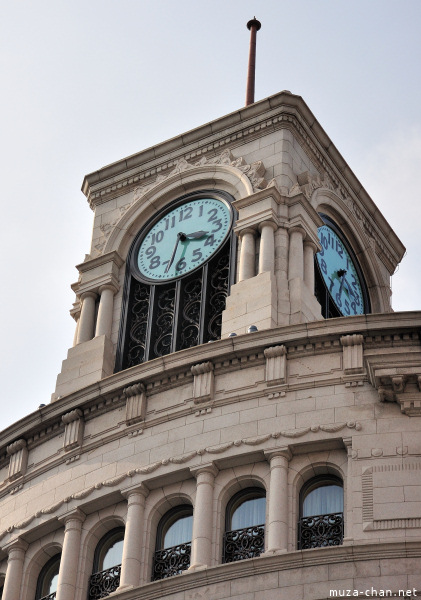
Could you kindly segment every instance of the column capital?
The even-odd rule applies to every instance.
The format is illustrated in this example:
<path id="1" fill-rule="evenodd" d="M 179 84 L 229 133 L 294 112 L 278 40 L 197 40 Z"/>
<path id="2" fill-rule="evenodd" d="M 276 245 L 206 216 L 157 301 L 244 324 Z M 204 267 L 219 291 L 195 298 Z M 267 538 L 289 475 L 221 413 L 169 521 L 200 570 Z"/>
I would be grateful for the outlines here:
<path id="1" fill-rule="evenodd" d="M 238 237 L 239 237 L 241 240 L 243 236 L 247 234 L 256 235 L 256 229 L 255 229 L 251 227 L 247 227 L 243 229 L 242 229 L 237 232 Z"/>
<path id="2" fill-rule="evenodd" d="M 97 294 L 95 292 L 91 291 L 85 291 L 81 293 L 80 297 L 82 301 L 88 298 L 96 299 L 97 298 Z"/>
<path id="3" fill-rule="evenodd" d="M 190 471 L 197 480 L 199 476 L 203 474 L 209 473 L 210 474 L 214 477 L 218 474 L 219 470 L 215 465 L 213 462 L 202 465 L 196 467 L 192 467 L 191 466 Z"/>
<path id="4" fill-rule="evenodd" d="M 312 249 L 313 253 L 319 252 L 318 251 L 322 248 L 319 246 L 313 241 L 307 238 L 307 239 L 304 240 L 304 248 L 309 247 Z"/>
<path id="5" fill-rule="evenodd" d="M 275 232 L 278 228 L 278 224 L 275 221 L 271 220 L 265 220 L 258 225 L 258 228 L 259 232 L 263 232 L 261 231 L 266 227 L 271 227 Z"/>
<path id="6" fill-rule="evenodd" d="M 18 537 L 11 541 L 6 544 L 7 545 L 2 546 L 2 550 L 6 552 L 8 554 L 9 558 L 12 558 L 11 555 L 13 551 L 25 552 L 28 548 L 29 544 L 22 539 Z"/>
<path id="7" fill-rule="evenodd" d="M 290 446 L 286 446 L 278 449 L 276 449 L 264 451 L 264 454 L 267 460 L 270 462 L 275 458 L 280 457 L 285 459 L 289 462 L 290 461 L 292 457 L 292 453 L 289 447 Z"/>
<path id="8" fill-rule="evenodd" d="M 131 503 L 137 499 L 135 498 L 139 496 L 145 499 L 148 495 L 150 490 L 146 486 L 144 483 L 141 483 L 129 488 L 124 489 L 120 492 L 124 498 L 125 498 Z"/>
<path id="9" fill-rule="evenodd" d="M 101 293 L 106 290 L 110 290 L 113 294 L 114 295 L 117 293 L 118 289 L 118 287 L 112 283 L 108 283 L 101 285 L 98 290 L 99 294 L 103 294 Z"/>
<path id="10" fill-rule="evenodd" d="M 75 521 L 80 523 L 80 525 L 83 523 L 86 517 L 85 513 L 79 508 L 75 508 L 62 515 L 58 517 L 58 520 L 65 524 L 65 529 L 69 529 L 71 524 Z"/>
<path id="11" fill-rule="evenodd" d="M 301 234 L 303 240 L 305 239 L 306 235 L 306 231 L 300 226 L 293 226 L 289 228 L 288 231 L 289 236 L 293 235 L 293 234 L 297 233 Z"/>

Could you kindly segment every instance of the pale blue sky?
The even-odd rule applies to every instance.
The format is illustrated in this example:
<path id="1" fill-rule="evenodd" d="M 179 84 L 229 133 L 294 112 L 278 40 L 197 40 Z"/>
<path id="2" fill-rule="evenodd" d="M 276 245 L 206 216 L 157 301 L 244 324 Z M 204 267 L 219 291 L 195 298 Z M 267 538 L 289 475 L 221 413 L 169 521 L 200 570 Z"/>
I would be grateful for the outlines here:
<path id="1" fill-rule="evenodd" d="M 235 110 L 244 104 L 249 33 L 245 23 L 255 15 L 263 24 L 258 36 L 256 99 L 261 99 L 285 89 L 302 96 L 407 248 L 407 254 L 393 280 L 394 310 L 421 309 L 421 291 L 419 282 L 421 194 L 418 178 L 421 167 L 421 0 L 202 0 L 156 1 L 132 0 L 0 0 L 0 44 L 1 96 L 0 137 L 3 229 L 0 237 L 2 259 L 1 332 L 2 429 L 50 400 L 56 376 L 73 338 L 73 322 L 68 314 L 74 298 L 69 285 L 78 278 L 74 265 L 81 262 L 88 251 L 93 216 L 80 189 L 84 175 L 100 167 Z"/>

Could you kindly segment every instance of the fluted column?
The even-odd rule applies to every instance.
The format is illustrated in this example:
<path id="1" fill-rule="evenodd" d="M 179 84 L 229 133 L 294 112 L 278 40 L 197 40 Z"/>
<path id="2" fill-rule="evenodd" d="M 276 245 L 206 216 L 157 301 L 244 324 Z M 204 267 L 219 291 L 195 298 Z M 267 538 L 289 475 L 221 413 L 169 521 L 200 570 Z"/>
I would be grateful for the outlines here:
<path id="1" fill-rule="evenodd" d="M 259 274 L 265 272 L 274 270 L 275 260 L 275 255 L 274 232 L 276 231 L 277 227 L 276 223 L 272 221 L 265 221 L 258 226 L 261 233 L 259 261 Z"/>
<path id="2" fill-rule="evenodd" d="M 315 281 L 314 276 L 314 256 L 317 251 L 317 246 L 312 241 L 306 240 L 304 243 L 304 281 L 310 291 L 314 292 Z"/>
<path id="3" fill-rule="evenodd" d="M 113 314 L 114 295 L 116 291 L 115 287 L 111 285 L 104 285 L 99 288 L 100 300 L 95 335 L 98 336 L 105 335 L 110 337 L 111 333 Z"/>
<path id="4" fill-rule="evenodd" d="M 11 544 L 7 548 L 8 557 L 6 575 L 3 588 L 2 600 L 20 600 L 21 596 L 20 594 L 23 572 L 23 568 L 26 550 L 29 545 L 22 540 L 18 539 Z"/>
<path id="5" fill-rule="evenodd" d="M 79 557 L 81 548 L 80 547 L 82 524 L 85 518 L 84 512 L 76 509 L 64 517 L 65 528 L 63 545 L 59 573 L 57 587 L 56 600 L 74 600 L 76 593 L 77 578 Z"/>
<path id="6" fill-rule="evenodd" d="M 142 545 L 143 519 L 145 503 L 145 499 L 148 493 L 147 488 L 141 487 L 124 493 L 127 498 L 128 504 L 123 549 L 119 591 L 125 588 L 140 586 L 141 559 Z"/>
<path id="7" fill-rule="evenodd" d="M 288 277 L 289 280 L 297 278 L 303 280 L 304 276 L 303 244 L 303 240 L 305 236 L 304 230 L 298 227 L 289 228 L 289 260 L 288 264 L 289 268 Z"/>
<path id="8" fill-rule="evenodd" d="M 211 562 L 212 536 L 213 526 L 212 522 L 213 516 L 213 490 L 215 477 L 218 471 L 212 463 L 192 471 L 195 476 L 197 481 L 196 500 L 194 509 L 193 524 L 191 559 L 191 564 L 190 569 L 194 569 L 199 567 L 210 566 Z"/>
<path id="9" fill-rule="evenodd" d="M 79 321 L 77 341 L 77 344 L 88 341 L 93 338 L 94 334 L 95 316 L 95 306 L 96 294 L 92 292 L 86 292 L 81 295 L 82 304 L 81 313 Z"/>
<path id="10" fill-rule="evenodd" d="M 289 519 L 288 502 L 288 465 L 291 455 L 289 448 L 285 448 L 271 452 L 266 455 L 270 463 L 269 509 L 268 512 L 267 537 L 267 552 L 286 552 L 288 548 L 288 523 Z"/>
<path id="11" fill-rule="evenodd" d="M 255 273 L 255 252 L 256 254 L 255 245 L 255 230 L 249 228 L 241 231 L 240 233 L 241 245 L 239 267 L 239 274 L 238 281 L 242 281 L 254 277 Z"/>

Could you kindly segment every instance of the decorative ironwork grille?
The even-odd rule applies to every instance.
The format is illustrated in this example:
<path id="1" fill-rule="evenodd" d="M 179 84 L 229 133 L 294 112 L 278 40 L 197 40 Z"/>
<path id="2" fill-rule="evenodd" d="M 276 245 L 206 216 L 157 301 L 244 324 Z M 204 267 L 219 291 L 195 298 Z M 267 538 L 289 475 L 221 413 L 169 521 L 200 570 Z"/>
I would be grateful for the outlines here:
<path id="1" fill-rule="evenodd" d="M 107 597 L 107 596 L 118 588 L 120 583 L 121 565 L 115 566 L 100 572 L 91 575 L 89 585 L 89 600 L 96 600 Z"/>
<path id="2" fill-rule="evenodd" d="M 122 320 L 116 366 L 116 370 L 128 368 L 149 360 L 180 350 L 219 339 L 221 334 L 222 316 L 232 279 L 231 238 L 226 243 L 214 257 L 198 271 L 177 281 L 161 285 L 150 285 L 141 282 L 132 274 L 126 283 L 127 293 L 125 316 Z"/>
<path id="3" fill-rule="evenodd" d="M 333 513 L 331 514 L 314 516 L 301 518 L 298 524 L 298 549 L 304 549 L 329 546 L 341 545 L 343 541 L 344 522 L 343 513 Z"/>
<path id="4" fill-rule="evenodd" d="M 190 566 L 191 546 L 191 542 L 187 542 L 176 546 L 161 550 L 156 551 L 154 557 L 152 580 L 158 580 L 174 576 L 180 574 Z"/>
<path id="5" fill-rule="evenodd" d="M 54 592 L 50 594 L 41 598 L 40 600 L 54 600 L 56 597 L 56 592 Z M 1 594 L 0 597 L 1 599 Z"/>
<path id="6" fill-rule="evenodd" d="M 265 525 L 258 525 L 237 530 L 226 532 L 224 536 L 224 541 L 223 562 L 227 563 L 256 557 L 264 552 L 264 541 Z"/>

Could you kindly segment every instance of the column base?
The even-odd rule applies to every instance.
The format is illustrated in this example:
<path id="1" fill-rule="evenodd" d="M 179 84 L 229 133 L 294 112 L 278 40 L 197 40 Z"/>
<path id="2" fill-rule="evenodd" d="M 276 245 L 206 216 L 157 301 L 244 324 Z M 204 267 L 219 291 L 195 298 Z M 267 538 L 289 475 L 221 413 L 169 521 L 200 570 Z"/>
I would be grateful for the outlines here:
<path id="1" fill-rule="evenodd" d="M 208 567 L 208 565 L 200 564 L 194 564 L 196 565 L 192 565 L 186 570 L 191 571 L 199 571 L 206 570 Z"/>
<path id="2" fill-rule="evenodd" d="M 260 555 L 261 557 L 270 556 L 276 555 L 285 554 L 288 552 L 286 549 L 276 549 L 272 550 L 268 550 L 266 551 Z"/>

